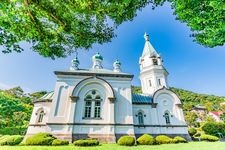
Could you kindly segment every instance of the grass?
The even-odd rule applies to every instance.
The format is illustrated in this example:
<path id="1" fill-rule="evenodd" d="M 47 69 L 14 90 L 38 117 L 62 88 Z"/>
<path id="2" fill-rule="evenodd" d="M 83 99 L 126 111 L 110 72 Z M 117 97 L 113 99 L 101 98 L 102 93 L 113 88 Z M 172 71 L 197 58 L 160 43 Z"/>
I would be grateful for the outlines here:
<path id="1" fill-rule="evenodd" d="M 0 150 L 225 150 L 225 142 L 190 142 L 190 143 L 170 144 L 159 145 L 147 146 L 134 146 L 128 147 L 124 146 L 120 146 L 116 144 L 102 144 L 101 146 L 91 147 L 77 147 L 72 145 L 66 146 L 0 146 Z"/>

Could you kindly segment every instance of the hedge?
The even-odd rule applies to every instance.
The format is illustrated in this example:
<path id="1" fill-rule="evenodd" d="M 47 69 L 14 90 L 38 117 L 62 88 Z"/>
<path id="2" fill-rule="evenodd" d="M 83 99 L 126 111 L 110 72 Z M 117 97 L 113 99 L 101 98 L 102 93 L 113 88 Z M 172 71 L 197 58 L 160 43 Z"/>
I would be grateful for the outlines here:
<path id="1" fill-rule="evenodd" d="M 95 139 L 82 139 L 80 140 L 74 141 L 73 145 L 74 144 L 76 146 L 98 146 L 99 145 L 99 141 Z"/>
<path id="2" fill-rule="evenodd" d="M 23 139 L 23 136 L 19 135 L 3 135 L 5 136 L 1 136 L 0 139 L 0 145 L 12 145 L 10 146 L 14 145 L 17 145 L 21 143 Z"/>
<path id="3" fill-rule="evenodd" d="M 48 133 L 39 133 L 37 134 L 36 134 L 32 136 L 27 138 L 25 142 L 26 145 L 52 145 L 53 140 L 57 139 L 52 135 Z"/>
<path id="4" fill-rule="evenodd" d="M 157 144 L 165 144 L 174 143 L 173 139 L 165 135 L 160 135 L 155 138 Z"/>
<path id="5" fill-rule="evenodd" d="M 137 139 L 137 144 L 142 145 L 153 145 L 155 142 L 154 138 L 150 135 L 148 134 L 144 134 Z"/>
<path id="6" fill-rule="evenodd" d="M 174 142 L 175 143 L 187 143 L 186 139 L 182 138 L 184 137 L 177 136 L 176 137 L 175 136 L 173 140 Z"/>
<path id="7" fill-rule="evenodd" d="M 55 139 L 54 141 L 53 139 L 52 145 L 54 146 L 67 145 L 69 144 L 69 141 L 65 140 Z"/>
<path id="8" fill-rule="evenodd" d="M 211 135 L 218 136 L 218 133 L 220 133 L 224 135 L 225 135 L 225 123 L 219 122 L 209 122 L 205 123 L 202 127 L 202 130 L 207 134 Z"/>
<path id="9" fill-rule="evenodd" d="M 120 138 L 117 143 L 118 145 L 131 146 L 135 145 L 135 138 L 132 136 L 124 136 L 120 137 Z"/>
<path id="10" fill-rule="evenodd" d="M 201 135 L 200 138 L 202 141 L 207 141 L 214 142 L 219 140 L 219 138 L 215 136 L 204 134 L 205 135 Z"/>

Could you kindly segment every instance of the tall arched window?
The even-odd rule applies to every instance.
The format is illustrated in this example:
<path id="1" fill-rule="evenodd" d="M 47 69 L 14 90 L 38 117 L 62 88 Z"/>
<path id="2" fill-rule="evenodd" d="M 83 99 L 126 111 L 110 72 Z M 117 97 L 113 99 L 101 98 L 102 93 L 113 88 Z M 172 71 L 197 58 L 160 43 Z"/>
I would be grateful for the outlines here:
<path id="1" fill-rule="evenodd" d="M 169 112 L 165 112 L 164 115 L 166 123 L 166 124 L 170 124 L 170 119 Z"/>
<path id="2" fill-rule="evenodd" d="M 89 91 L 86 96 L 85 99 L 85 105 L 84 118 L 101 118 L 101 103 L 102 99 L 98 91 L 94 90 L 90 91 Z M 94 109 L 93 111 L 91 110 Z"/>
<path id="3" fill-rule="evenodd" d="M 138 121 L 139 125 L 143 125 L 144 123 L 143 113 L 142 112 L 138 112 Z"/>
<path id="4" fill-rule="evenodd" d="M 39 123 L 43 122 L 44 112 L 45 111 L 41 110 L 38 115 L 38 119 L 37 122 Z"/>

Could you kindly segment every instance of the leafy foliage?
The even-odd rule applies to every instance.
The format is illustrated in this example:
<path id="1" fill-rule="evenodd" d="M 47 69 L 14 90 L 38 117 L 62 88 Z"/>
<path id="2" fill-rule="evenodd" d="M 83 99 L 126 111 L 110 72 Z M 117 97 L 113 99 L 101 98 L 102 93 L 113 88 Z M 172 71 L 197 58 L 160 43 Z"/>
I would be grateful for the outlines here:
<path id="1" fill-rule="evenodd" d="M 57 139 L 55 139 L 54 141 L 53 139 L 52 146 L 56 146 L 67 145 L 69 144 L 69 141 Z"/>
<path id="2" fill-rule="evenodd" d="M 56 0 L 49 1 L 43 0 L 24 0 L 10 1 L 4 0 L 0 2 L 0 13 L 1 17 L 0 22 L 0 45 L 4 45 L 5 48 L 3 52 L 8 53 L 13 51 L 20 52 L 24 49 L 19 44 L 20 41 L 26 41 L 32 43 L 32 49 L 45 57 L 49 57 L 53 58 L 66 56 L 71 53 L 76 49 L 81 48 L 90 48 L 93 43 L 101 43 L 108 42 L 115 36 L 114 31 L 115 28 L 124 21 L 131 20 L 136 16 L 136 11 L 146 6 L 151 0 L 134 0 L 118 1 L 98 0 L 94 1 L 86 0 L 72 0 L 68 1 Z"/>
<path id="3" fill-rule="evenodd" d="M 30 94 L 31 97 L 34 98 L 40 98 L 44 95 L 47 94 L 47 91 L 38 91 L 40 92 L 35 92 Z"/>
<path id="4" fill-rule="evenodd" d="M 117 26 L 126 21 L 131 20 L 136 16 L 136 12 L 140 10 L 150 3 L 152 3 L 153 8 L 164 3 L 167 0 L 128 0 L 120 1 L 98 0 L 94 1 L 86 0 L 69 0 L 71 1 L 53 0 L 49 1 L 43 0 L 10 0 L 12 1 L 2 0 L 0 3 L 0 45 L 4 46 L 3 53 L 9 53 L 13 51 L 20 52 L 24 50 L 19 44 L 22 40 L 31 43 L 32 49 L 45 57 L 57 58 L 58 57 L 63 57 L 71 53 L 80 48 L 90 48 L 95 43 L 100 43 L 109 42 L 115 35 L 114 31 Z M 186 1 L 182 0 L 168 0 L 171 4 L 177 19 L 187 24 L 193 32 L 192 36 L 194 37 L 197 42 L 206 46 L 211 47 L 223 45 L 225 41 L 224 4 L 224 0 L 217 1 L 215 0 L 190 0 Z"/>
<path id="5" fill-rule="evenodd" d="M 165 135 L 160 135 L 155 138 L 157 144 L 166 144 L 173 143 L 173 139 Z"/>
<path id="6" fill-rule="evenodd" d="M 215 136 L 204 134 L 205 135 L 201 135 L 200 138 L 202 141 L 207 141 L 214 142 L 219 140 L 219 138 Z"/>
<path id="7" fill-rule="evenodd" d="M 5 135 L 24 135 L 26 132 L 27 128 L 15 127 L 5 127 L 0 129 L 0 134 Z M 21 125 L 24 126 L 26 125 Z"/>
<path id="8" fill-rule="evenodd" d="M 173 141 L 174 139 L 174 143 L 187 143 L 186 139 L 182 138 L 184 137 L 177 136 L 175 137 L 174 137 Z"/>
<path id="9" fill-rule="evenodd" d="M 12 135 L 13 134 L 24 134 L 28 124 L 29 122 L 33 107 L 32 100 L 30 99 L 35 99 L 41 97 L 46 92 L 37 92 L 33 94 L 28 95 L 23 92 L 22 88 L 18 87 L 16 87 L 11 89 L 5 90 L 0 90 L 0 134 L 4 134 L 2 135 L 8 134 Z"/>
<path id="10" fill-rule="evenodd" d="M 25 142 L 26 145 L 52 145 L 52 143 L 56 138 L 50 134 L 48 133 L 39 133 L 37 134 L 36 134 L 32 136 L 27 138 Z"/>
<path id="11" fill-rule="evenodd" d="M 135 138 L 132 136 L 123 136 L 121 137 L 120 137 L 117 143 L 118 145 L 129 146 L 133 146 L 135 143 Z"/>
<path id="12" fill-rule="evenodd" d="M 155 141 L 153 137 L 151 135 L 147 134 L 144 134 L 137 139 L 137 144 L 144 145 L 153 145 Z"/>
<path id="13" fill-rule="evenodd" d="M 202 1 L 196 0 L 159 0 L 158 4 L 159 3 L 162 5 L 165 1 L 169 1 L 171 4 L 172 8 L 174 11 L 174 15 L 176 15 L 176 19 L 184 23 L 186 23 L 186 25 L 190 27 L 190 28 L 193 33 L 189 36 L 194 37 L 194 41 L 198 42 L 200 44 L 210 47 L 220 46 L 224 45 L 225 41 L 225 29 L 224 31 L 225 26 L 224 15 L 225 17 L 224 5 L 225 1 L 223 0 L 200 0 Z"/>
<path id="14" fill-rule="evenodd" d="M 32 107 L 30 98 L 23 96 L 19 97 L 7 91 L 0 91 L 0 113 L 1 111 L 0 118 L 0 128 L 9 127 L 26 127 L 27 124 L 30 118 L 31 113 L 32 111 Z M 26 126 L 23 126 L 24 125 Z"/>
<path id="15" fill-rule="evenodd" d="M 74 141 L 73 145 L 74 144 L 76 146 L 98 146 L 99 145 L 99 141 L 95 139 L 82 139 L 80 140 Z"/>
<path id="16" fill-rule="evenodd" d="M 10 146 L 14 145 L 17 145 L 21 143 L 23 139 L 23 137 L 19 135 L 3 135 L 5 136 L 1 136 L 0 139 L 0 145 L 12 145 Z"/>
<path id="17" fill-rule="evenodd" d="M 142 92 L 141 87 L 137 86 L 133 86 L 131 87 L 132 93 L 141 94 Z"/>
<path id="18" fill-rule="evenodd" d="M 225 135 L 225 123 L 223 122 L 209 122 L 205 123 L 202 127 L 202 130 L 207 134 L 217 136 L 220 134 L 221 134 Z"/>
<path id="19" fill-rule="evenodd" d="M 190 136 L 194 136 L 197 132 L 198 131 L 194 128 L 190 128 L 189 127 L 188 132 Z"/>

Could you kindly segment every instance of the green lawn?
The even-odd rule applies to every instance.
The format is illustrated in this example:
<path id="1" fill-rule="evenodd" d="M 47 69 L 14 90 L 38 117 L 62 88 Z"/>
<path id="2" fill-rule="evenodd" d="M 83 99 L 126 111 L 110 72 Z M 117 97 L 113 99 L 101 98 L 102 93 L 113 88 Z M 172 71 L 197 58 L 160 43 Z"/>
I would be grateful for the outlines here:
<path id="1" fill-rule="evenodd" d="M 54 150 L 52 149 L 57 150 L 225 150 L 225 142 L 189 142 L 191 143 L 177 144 L 166 144 L 162 145 L 146 146 L 133 146 L 131 147 L 119 146 L 115 144 L 104 144 L 100 146 L 92 147 L 78 147 L 70 145 L 71 146 L 59 146 L 55 147 L 51 146 L 0 146 L 0 150 Z"/>

